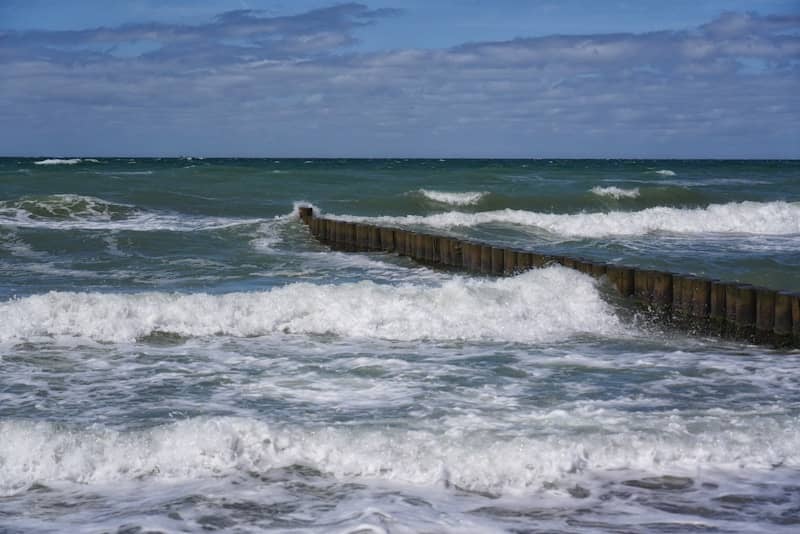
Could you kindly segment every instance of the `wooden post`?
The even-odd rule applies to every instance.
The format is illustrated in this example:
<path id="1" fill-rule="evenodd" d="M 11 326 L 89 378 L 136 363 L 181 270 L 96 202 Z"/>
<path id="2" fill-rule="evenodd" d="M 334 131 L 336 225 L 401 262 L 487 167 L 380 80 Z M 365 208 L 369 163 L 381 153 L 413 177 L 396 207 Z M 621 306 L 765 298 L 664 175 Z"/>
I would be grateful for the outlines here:
<path id="1" fill-rule="evenodd" d="M 480 272 L 483 274 L 491 274 L 491 263 L 492 247 L 485 245 L 480 245 Z"/>
<path id="2" fill-rule="evenodd" d="M 354 249 L 357 251 L 364 251 L 369 249 L 369 235 L 367 227 L 363 224 L 358 223 L 354 223 L 355 229 L 355 236 Z"/>
<path id="3" fill-rule="evenodd" d="M 519 273 L 527 271 L 532 268 L 532 254 L 526 251 L 518 251 L 516 255 L 517 258 L 516 263 L 515 272 Z"/>
<path id="4" fill-rule="evenodd" d="M 309 225 L 312 217 L 312 208 L 305 206 L 298 208 L 299 217 L 305 225 Z"/>
<path id="5" fill-rule="evenodd" d="M 673 290 L 672 313 L 672 319 L 683 326 L 687 325 L 692 314 L 692 298 L 694 277 L 683 275 L 673 275 Z"/>
<path id="6" fill-rule="evenodd" d="M 758 288 L 756 291 L 756 320 L 755 325 L 757 340 L 762 343 L 771 343 L 774 339 L 776 292 L 772 290 L 764 288 Z"/>
<path id="7" fill-rule="evenodd" d="M 428 261 L 426 255 L 426 239 L 424 234 L 416 233 L 415 236 L 415 259 L 419 261 L 427 263 Z"/>
<path id="8" fill-rule="evenodd" d="M 754 287 L 749 285 L 739 285 L 737 288 L 736 305 L 736 336 L 741 339 L 751 341 L 754 339 L 756 314 L 756 292 Z"/>
<path id="9" fill-rule="evenodd" d="M 423 254 L 423 260 L 429 263 L 434 263 L 434 240 L 433 236 L 426 234 L 422 234 Z"/>
<path id="10" fill-rule="evenodd" d="M 660 314 L 667 316 L 671 313 L 671 309 L 673 297 L 673 277 L 672 273 L 662 272 L 653 272 L 653 278 L 651 296 L 651 303 L 654 309 Z"/>
<path id="11" fill-rule="evenodd" d="M 502 275 L 504 271 L 504 256 L 505 252 L 504 249 L 497 247 L 491 247 L 491 273 L 498 276 Z"/>
<path id="12" fill-rule="evenodd" d="M 356 233 L 359 225 L 352 223 L 347 223 L 347 242 L 346 240 L 347 251 L 358 251 L 358 239 Z"/>
<path id="13" fill-rule="evenodd" d="M 408 233 L 406 230 L 398 229 L 394 232 L 396 250 L 398 254 L 403 256 L 407 256 L 407 247 Z"/>
<path id="14" fill-rule="evenodd" d="M 634 274 L 634 294 L 639 301 L 647 305 L 650 305 L 650 299 L 651 289 L 653 284 L 652 279 L 653 271 L 635 269 Z"/>
<path id="15" fill-rule="evenodd" d="M 713 333 L 720 335 L 724 334 L 726 318 L 726 285 L 718 280 L 711 280 L 710 297 L 709 320 L 709 325 Z"/>
<path id="16" fill-rule="evenodd" d="M 737 284 L 727 283 L 725 285 L 725 329 L 723 334 L 730 337 L 735 337 L 736 333 L 736 314 L 738 298 L 738 288 Z"/>
<path id="17" fill-rule="evenodd" d="M 380 241 L 381 249 L 387 252 L 396 252 L 396 245 L 394 236 L 395 232 L 392 228 L 380 228 Z"/>
<path id="18" fill-rule="evenodd" d="M 448 266 L 452 266 L 451 238 L 447 237 L 440 237 L 437 239 L 438 257 L 438 261 L 443 265 Z"/>
<path id="19" fill-rule="evenodd" d="M 368 244 L 369 250 L 374 251 L 378 251 L 382 249 L 380 239 L 380 228 L 373 225 L 368 225 Z"/>
<path id="20" fill-rule="evenodd" d="M 451 239 L 450 250 L 451 248 L 451 266 L 458 268 L 466 268 L 467 264 L 464 254 L 464 249 L 465 243 L 461 240 L 455 239 Z"/>
<path id="21" fill-rule="evenodd" d="M 531 258 L 531 268 L 541 268 L 547 265 L 553 261 L 552 257 L 546 255 L 535 253 L 529 253 Z"/>
<path id="22" fill-rule="evenodd" d="M 584 274 L 591 275 L 593 271 L 593 262 L 589 261 L 584 258 L 579 258 L 576 262 L 576 269 L 580 272 Z"/>
<path id="23" fill-rule="evenodd" d="M 692 294 L 691 315 L 693 318 L 693 330 L 701 332 L 707 331 L 708 325 L 710 302 L 710 290 L 711 284 L 709 280 L 699 278 L 695 278 L 692 283 Z"/>
<path id="24" fill-rule="evenodd" d="M 634 270 L 632 269 L 615 265 L 608 265 L 606 269 L 609 279 L 616 288 L 619 294 L 624 297 L 628 297 L 634 294 Z"/>
<path id="25" fill-rule="evenodd" d="M 775 318 L 773 331 L 775 336 L 775 343 L 780 346 L 792 345 L 792 332 L 791 293 L 787 292 L 777 292 L 775 303 Z"/>
<path id="26" fill-rule="evenodd" d="M 605 276 L 607 268 L 606 264 L 594 262 L 592 266 L 592 270 L 591 275 L 596 278 L 601 278 L 599 277 Z"/>
<path id="27" fill-rule="evenodd" d="M 510 249 L 506 249 L 504 252 L 504 262 L 503 271 L 505 275 L 509 276 L 514 275 L 517 267 L 516 265 L 517 259 L 517 251 Z"/>
<path id="28" fill-rule="evenodd" d="M 330 233 L 331 224 L 329 220 L 325 219 L 319 219 L 320 225 L 320 237 L 322 242 L 326 245 L 330 243 L 330 238 L 329 231 Z"/>

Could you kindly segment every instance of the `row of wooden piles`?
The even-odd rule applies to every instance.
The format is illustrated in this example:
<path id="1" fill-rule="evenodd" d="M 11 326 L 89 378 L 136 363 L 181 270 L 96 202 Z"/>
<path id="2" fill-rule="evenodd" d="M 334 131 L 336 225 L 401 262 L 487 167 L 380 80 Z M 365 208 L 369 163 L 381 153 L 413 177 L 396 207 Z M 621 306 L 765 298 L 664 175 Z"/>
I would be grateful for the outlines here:
<path id="1" fill-rule="evenodd" d="M 311 207 L 302 207 L 300 217 L 315 238 L 335 250 L 350 252 L 382 251 L 402 255 L 424 264 L 488 275 L 505 276 L 548 265 L 559 264 L 597 278 L 605 277 L 621 296 L 634 299 L 652 316 L 666 325 L 699 334 L 710 334 L 778 347 L 800 347 L 800 293 L 757 287 L 750 285 L 706 279 L 694 276 L 595 262 L 584 259 L 535 253 L 530 251 L 502 247 L 446 236 L 438 236 L 410 230 L 316 217 Z"/>

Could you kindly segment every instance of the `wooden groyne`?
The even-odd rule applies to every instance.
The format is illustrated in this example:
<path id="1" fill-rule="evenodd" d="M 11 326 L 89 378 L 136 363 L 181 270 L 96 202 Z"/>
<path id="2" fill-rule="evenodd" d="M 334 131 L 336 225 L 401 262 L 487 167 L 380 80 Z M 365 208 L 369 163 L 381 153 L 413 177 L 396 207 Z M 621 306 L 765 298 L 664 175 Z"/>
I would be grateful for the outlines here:
<path id="1" fill-rule="evenodd" d="M 446 236 L 440 236 L 404 229 L 315 217 L 311 207 L 300 207 L 300 219 L 308 226 L 313 236 L 333 249 L 350 252 L 382 251 L 402 255 L 424 264 L 490 275 L 505 276 L 548 265 L 559 264 L 597 278 L 605 277 L 620 295 L 637 303 L 649 314 L 667 326 L 698 334 L 708 334 L 770 346 L 800 348 L 800 293 L 776 290 L 738 283 L 707 279 L 689 275 L 602 263 L 579 258 L 542 254 L 530 251 L 503 247 Z"/>

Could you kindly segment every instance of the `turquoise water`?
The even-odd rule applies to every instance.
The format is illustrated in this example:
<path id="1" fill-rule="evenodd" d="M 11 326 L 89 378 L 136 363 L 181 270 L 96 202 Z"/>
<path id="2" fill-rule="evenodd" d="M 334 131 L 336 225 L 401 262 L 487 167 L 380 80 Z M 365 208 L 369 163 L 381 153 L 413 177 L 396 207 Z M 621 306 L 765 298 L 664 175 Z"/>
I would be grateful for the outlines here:
<path id="1" fill-rule="evenodd" d="M 800 291 L 800 161 L 463 160 L 35 159 L 0 158 L 0 526 L 12 532 L 223 529 L 337 532 L 669 531 L 792 532 L 800 521 L 800 354 L 664 332 L 640 318 L 603 283 L 555 266 L 504 280 L 431 270 L 394 255 L 333 253 L 312 239 L 296 217 L 296 206 L 309 203 L 326 216 L 379 222 L 601 260 Z"/>

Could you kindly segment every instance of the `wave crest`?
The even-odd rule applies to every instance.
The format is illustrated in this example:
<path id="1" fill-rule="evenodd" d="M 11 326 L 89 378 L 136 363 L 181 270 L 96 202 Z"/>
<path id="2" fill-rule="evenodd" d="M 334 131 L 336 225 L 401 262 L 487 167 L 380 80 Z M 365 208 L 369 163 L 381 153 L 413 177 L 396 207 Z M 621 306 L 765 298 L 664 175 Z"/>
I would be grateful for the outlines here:
<path id="1" fill-rule="evenodd" d="M 443 204 L 461 206 L 474 205 L 480 202 L 489 192 L 450 192 L 431 190 L 421 189 L 417 192 L 429 200 Z"/>
<path id="2" fill-rule="evenodd" d="M 593 237 L 642 235 L 655 232 L 666 232 L 687 234 L 720 233 L 775 235 L 785 235 L 800 234 L 800 203 L 744 201 L 725 204 L 713 204 L 703 208 L 691 208 L 655 207 L 633 212 L 620 211 L 567 214 L 552 214 L 509 209 L 474 213 L 467 213 L 454 211 L 426 216 L 374 217 L 334 216 L 338 219 L 394 225 L 425 225 L 437 228 L 446 228 L 460 226 L 470 227 L 490 223 L 506 223 L 539 228 L 555 234 L 578 237 Z"/>
<path id="3" fill-rule="evenodd" d="M 589 191 L 597 196 L 610 197 L 616 200 L 624 198 L 638 198 L 640 194 L 639 188 L 625 189 L 614 186 L 605 187 L 595 186 Z"/>
<path id="4" fill-rule="evenodd" d="M 137 212 L 136 208 L 130 205 L 108 202 L 95 197 L 70 194 L 56 194 L 47 196 L 33 197 L 24 197 L 20 199 L 0 202 L 0 215 L 16 219 L 19 223 L 25 220 L 81 220 L 106 221 L 123 219 Z"/>
<path id="5" fill-rule="evenodd" d="M 492 340 L 518 342 L 551 342 L 582 334 L 599 335 L 622 335 L 623 329 L 611 307 L 603 301 L 592 278 L 562 267 L 549 267 L 498 280 L 453 278 L 437 286 L 407 284 L 395 286 L 377 284 L 369 281 L 337 285 L 292 284 L 264 292 L 232 293 L 223 295 L 158 293 L 120 294 L 54 292 L 0 303 L 0 316 L 7 319 L 0 324 L 0 340 L 11 341 L 49 339 L 65 336 L 90 338 L 97 341 L 130 342 L 157 333 L 168 333 L 186 337 L 222 335 L 241 337 L 263 336 L 279 333 L 302 334 L 332 334 L 344 337 L 402 340 L 438 339 L 443 340 Z"/>
<path id="6" fill-rule="evenodd" d="M 252 419 L 233 417 L 193 418 L 146 430 L 122 432 L 103 428 L 75 429 L 47 423 L 0 420 L 0 495 L 13 495 L 35 484 L 62 481 L 84 484 L 97 484 L 146 478 L 169 479 L 194 479 L 243 472 L 265 472 L 271 469 L 301 464 L 341 479 L 377 479 L 428 486 L 453 484 L 462 489 L 500 494 L 519 494 L 540 488 L 546 482 L 590 477 L 594 474 L 626 471 L 664 473 L 719 469 L 723 470 L 770 469 L 775 465 L 797 466 L 800 461 L 800 433 L 781 429 L 768 419 L 749 420 L 699 432 L 680 420 L 671 421 L 670 430 L 645 429 L 622 429 L 614 433 L 600 431 L 531 437 L 499 438 L 493 433 L 469 432 L 443 436 L 430 431 L 391 429 L 376 430 L 336 427 L 314 429 L 295 426 L 274 426 Z"/>
<path id="7" fill-rule="evenodd" d="M 99 163 L 98 159 L 86 158 L 85 159 L 79 158 L 49 158 L 33 162 L 36 165 L 74 165 L 79 164 L 85 162 L 95 163 Z"/>

